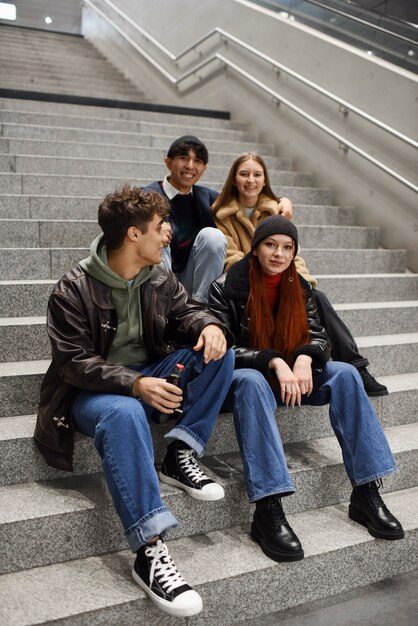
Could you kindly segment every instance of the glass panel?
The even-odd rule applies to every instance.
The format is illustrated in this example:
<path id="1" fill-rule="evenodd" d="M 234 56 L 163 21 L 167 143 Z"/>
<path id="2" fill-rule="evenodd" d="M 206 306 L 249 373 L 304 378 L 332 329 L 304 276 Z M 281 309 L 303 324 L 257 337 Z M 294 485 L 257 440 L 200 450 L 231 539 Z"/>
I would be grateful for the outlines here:
<path id="1" fill-rule="evenodd" d="M 367 52 L 416 73 L 418 69 L 418 29 L 411 24 L 398 19 L 376 13 L 349 2 L 341 0 L 329 0 L 326 5 L 318 0 L 253 0 L 258 4 L 277 12 L 282 16 L 290 20 L 297 20 L 324 33 L 337 38 Z"/>

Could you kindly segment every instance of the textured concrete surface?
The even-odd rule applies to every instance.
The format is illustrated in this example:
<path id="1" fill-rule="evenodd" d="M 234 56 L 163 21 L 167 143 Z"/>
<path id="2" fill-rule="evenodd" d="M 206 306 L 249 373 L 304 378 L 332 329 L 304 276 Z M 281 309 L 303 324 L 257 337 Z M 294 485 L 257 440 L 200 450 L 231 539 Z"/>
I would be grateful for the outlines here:
<path id="1" fill-rule="evenodd" d="M 275 563 L 265 557 L 248 535 L 248 526 L 181 538 L 169 542 L 170 552 L 183 574 L 203 595 L 204 611 L 192 621 L 197 624 L 229 624 L 245 618 L 297 605 L 304 595 L 310 601 L 383 579 L 390 570 L 392 575 L 412 570 L 417 567 L 416 554 L 412 549 L 418 527 L 417 488 L 387 495 L 387 503 L 402 519 L 407 536 L 402 542 L 377 542 L 361 527 L 348 520 L 345 506 L 334 506 L 290 516 L 290 523 L 303 540 L 305 560 L 295 563 Z M 126 551 L 100 557 L 93 557 L 0 576 L 1 617 L 10 626 L 18 626 L 61 620 L 65 624 L 97 624 L 101 618 L 108 624 L 129 624 L 124 613 L 119 617 L 120 604 L 134 603 L 136 624 L 161 624 L 163 619 L 130 578 L 129 571 L 132 558 Z M 93 580 L 95 593 L 90 593 Z M 32 610 L 28 618 L 28 602 Z M 74 616 L 80 616 L 74 623 Z"/>
<path id="2" fill-rule="evenodd" d="M 235 626 L 274 626 L 278 625 L 287 626 L 365 626 L 395 626 L 412 626 L 416 624 L 418 612 L 418 570 L 405 574 L 401 574 L 395 577 L 352 590 L 323 600 L 319 600 L 292 608 L 285 611 L 239 622 Z"/>

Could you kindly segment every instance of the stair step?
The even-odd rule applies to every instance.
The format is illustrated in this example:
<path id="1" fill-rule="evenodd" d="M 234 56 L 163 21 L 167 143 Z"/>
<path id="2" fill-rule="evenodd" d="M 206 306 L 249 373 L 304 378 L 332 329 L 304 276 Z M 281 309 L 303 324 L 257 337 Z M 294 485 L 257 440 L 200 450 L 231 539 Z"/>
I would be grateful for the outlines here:
<path id="1" fill-rule="evenodd" d="M 404 271 L 405 267 L 405 251 L 401 250 L 367 249 L 358 250 L 336 249 L 314 249 L 302 248 L 301 253 L 310 272 L 314 276 L 320 275 L 332 271 L 337 274 L 341 274 L 345 271 L 347 275 L 352 274 L 371 273 L 386 273 L 391 272 L 398 273 Z"/>
<path id="2" fill-rule="evenodd" d="M 12 484 L 68 476 L 66 472 L 59 472 L 47 466 L 35 446 L 33 436 L 36 420 L 36 415 L 14 415 L 10 417 L 0 417 L 0 455 L 3 460 L 2 465 L 3 470 L 0 476 L 0 485 Z M 413 423 L 418 409 L 418 372 L 378 378 L 389 387 L 389 396 L 370 399 L 383 427 L 387 428 Z M 286 444 L 333 436 L 328 417 L 329 406 L 315 407 L 304 406 L 299 409 L 281 408 L 277 410 L 277 418 L 283 442 Z M 224 413 L 219 416 L 214 433 L 208 445 L 207 454 L 211 456 L 239 451 L 231 414 Z M 77 440 L 74 471 L 76 475 L 89 474 L 100 471 L 100 464 L 92 440 L 77 434 Z M 170 424 L 165 427 L 158 427 L 151 424 L 156 458 L 161 459 L 164 453 L 165 446 L 162 436 L 171 428 Z M 16 458 L 20 459 L 16 466 Z"/>
<path id="3" fill-rule="evenodd" d="M 178 135 L 174 135 L 170 138 L 165 135 L 155 135 L 135 133 L 126 133 L 122 131 L 106 131 L 83 129 L 52 128 L 41 126 L 35 126 L 0 125 L 2 136 L 7 139 L 25 139 L 51 141 L 64 141 L 75 142 L 123 145 L 134 147 L 149 146 L 162 148 L 166 151 L 171 143 Z M 250 141 L 215 139 L 203 137 L 199 131 L 199 136 L 210 151 L 230 152 L 232 164 L 233 155 L 248 151 L 261 152 L 265 155 L 274 155 L 276 151 L 274 144 L 262 144 L 256 141 Z"/>
<path id="4" fill-rule="evenodd" d="M 418 534 L 418 487 L 386 495 L 385 500 L 390 509 L 402 520 L 406 535 L 405 540 L 394 542 L 374 540 L 363 528 L 348 519 L 345 505 L 330 506 L 289 516 L 290 523 L 303 542 L 306 559 L 295 563 L 275 563 L 266 557 L 249 537 L 248 524 L 168 541 L 170 552 L 180 571 L 204 598 L 204 608 L 201 614 L 193 618 L 194 624 L 223 626 L 239 620 L 285 609 L 298 604 L 329 596 L 417 568 L 417 552 L 414 548 Z M 166 618 L 152 604 L 139 587 L 133 582 L 130 573 L 134 558 L 127 550 L 3 575 L 0 579 L 0 592 L 5 623 L 9 626 L 22 626 L 55 622 L 74 624 L 87 620 L 89 624 L 112 623 L 124 626 L 131 624 L 163 624 Z M 91 593 L 92 580 L 95 584 L 95 592 Z"/>
<path id="5" fill-rule="evenodd" d="M 413 332 L 409 333 L 402 333 L 372 336 L 357 337 L 357 344 L 363 356 L 367 357 L 372 366 L 372 370 L 376 376 L 390 375 L 394 370 L 394 364 L 396 364 L 395 372 L 399 373 L 404 373 L 418 371 L 418 332 Z"/>
<path id="6" fill-rule="evenodd" d="M 0 111 L 0 119 L 3 129 L 3 137 L 15 137 L 28 136 L 33 137 L 40 136 L 44 139 L 56 135 L 56 139 L 63 132 L 80 134 L 83 130 L 90 133 L 84 138 L 84 142 L 96 130 L 101 134 L 105 133 L 142 134 L 158 135 L 175 138 L 187 132 L 195 131 L 184 123 L 172 124 L 165 122 L 157 122 L 137 120 L 120 120 L 108 118 L 61 116 L 52 116 L 27 113 L 21 114 L 19 122 L 7 122 L 7 112 Z M 225 128 L 209 127 L 199 127 L 199 136 L 203 141 L 208 138 L 233 141 L 260 142 L 257 133 L 246 130 L 237 130 Z M 168 148 L 170 139 L 166 139 Z M 22 131 L 28 134 L 21 135 Z"/>
<path id="7" fill-rule="evenodd" d="M 199 136 L 204 134 L 211 138 L 240 139 L 249 135 L 251 141 L 257 141 L 255 132 L 249 132 L 246 126 L 242 124 L 234 124 L 228 120 L 221 120 L 220 124 L 216 123 L 208 117 L 188 116 L 179 115 L 174 117 L 169 113 L 143 115 L 141 111 L 130 111 L 122 117 L 114 115 L 96 115 L 94 109 L 91 114 L 83 108 L 82 112 L 79 108 L 74 108 L 68 115 L 60 109 L 57 113 L 22 111 L 0 109 L 0 122 L 5 125 L 5 128 L 22 126 L 29 129 L 33 127 L 35 131 L 41 128 L 62 129 L 94 129 L 102 131 L 114 131 L 176 136 L 176 132 L 183 130 L 187 124 L 190 132 L 199 129 Z"/>
<path id="8" fill-rule="evenodd" d="M 358 300 L 359 295 L 364 298 L 368 297 L 373 300 L 380 297 L 383 302 L 390 297 L 394 302 L 405 300 L 412 296 L 418 300 L 418 276 L 411 274 L 400 274 L 372 275 L 339 276 L 334 279 L 330 277 L 324 278 L 320 276 L 319 287 L 329 295 L 334 302 L 339 302 L 336 306 L 344 308 L 344 304 L 340 304 L 343 300 L 348 298 L 353 301 Z M 38 280 L 0 280 L 0 317 L 10 317 L 19 316 L 23 312 L 29 316 L 39 316 L 45 314 L 48 296 L 56 280 L 52 279 Z M 384 323 L 381 319 L 379 323 Z"/>
<path id="9" fill-rule="evenodd" d="M 25 139 L 0 139 L 0 152 L 5 155 L 27 156 L 38 157 L 42 156 L 46 157 L 63 158 L 68 157 L 82 159 L 110 159 L 115 161 L 147 163 L 154 162 L 160 164 L 166 155 L 167 147 L 138 147 L 122 145 L 97 143 L 59 142 Z M 283 157 L 267 156 L 264 159 L 269 170 L 292 170 L 292 159 Z M 224 153 L 211 151 L 210 158 L 210 167 L 222 165 L 229 168 L 232 162 L 230 153 Z"/>
<path id="10" fill-rule="evenodd" d="M 241 131 L 211 128 L 212 127 L 191 129 L 187 122 L 169 125 L 161 123 L 158 125 L 151 122 L 130 122 L 134 127 L 131 131 L 127 131 L 125 125 L 119 130 L 103 130 L 98 120 L 98 129 L 70 127 L 57 127 L 41 125 L 22 125 L 1 123 L 1 135 L 6 138 L 23 138 L 64 141 L 76 141 L 100 143 L 114 143 L 135 146 L 147 145 L 168 148 L 172 141 L 186 132 L 194 131 L 205 144 L 209 150 L 216 145 L 218 150 L 223 152 L 230 151 L 249 151 L 259 147 L 264 151 L 265 146 L 259 142 L 255 134 L 250 135 L 245 131 Z M 267 154 L 269 154 L 267 145 Z"/>
<path id="11" fill-rule="evenodd" d="M 82 259 L 88 256 L 89 248 L 78 248 L 0 248 L 0 265 L 4 266 L 3 275 L 3 280 L 24 279 L 45 279 L 58 278 Z M 340 271 L 344 265 L 357 272 L 367 267 L 368 270 L 375 268 L 376 272 L 387 271 L 399 272 L 404 261 L 405 255 L 404 251 L 388 250 L 361 250 L 361 255 L 359 250 L 321 250 L 303 249 L 303 258 L 313 275 L 334 263 L 336 273 Z M 363 259 L 364 266 L 354 266 Z"/>
<path id="12" fill-rule="evenodd" d="M 45 326 L 46 321 L 45 316 L 30 316 L 22 317 L 18 315 L 22 310 L 22 302 L 16 312 L 14 317 L 0 317 L 0 343 L 4 347 L 0 355 L 0 362 L 45 359 L 50 358 L 51 348 Z M 355 310 L 346 311 L 340 308 L 343 304 L 337 307 L 341 317 L 346 323 L 355 336 L 374 336 L 386 334 L 394 328 L 394 319 L 397 324 L 396 328 L 399 334 L 412 333 L 416 330 L 416 323 L 418 312 L 418 301 L 404 303 L 399 302 L 397 307 L 370 308 L 359 305 Z M 46 309 L 46 299 L 42 306 Z M 351 316 L 343 313 L 354 313 Z"/>
<path id="13" fill-rule="evenodd" d="M 44 220 L 0 219 L 0 247 L 6 248 L 21 247 L 39 248 L 76 247 L 89 247 L 94 238 L 101 232 L 96 220 L 58 220 L 52 219 Z M 378 237 L 379 229 L 354 226 L 308 226 L 299 226 L 298 232 L 300 240 L 304 241 L 306 247 L 313 249 L 320 242 L 321 248 L 328 246 L 332 248 L 344 245 L 346 249 L 353 248 L 377 248 L 379 244 Z"/>
<path id="14" fill-rule="evenodd" d="M 11 219 L 15 218 L 28 219 L 56 219 L 60 220 L 73 219 L 83 220 L 88 219 L 97 219 L 97 209 L 102 197 L 80 196 L 52 196 L 48 195 L 42 196 L 31 196 L 7 194 L 1 194 L 0 199 L 0 219 Z M 293 203 L 293 208 L 296 225 L 323 225 L 354 226 L 354 209 L 350 207 L 345 207 L 326 205 L 306 205 Z M 285 165 L 286 160 L 279 157 L 265 157 L 274 160 L 278 168 Z M 219 156 L 221 162 L 224 156 L 220 153 L 214 157 Z"/>
<path id="15" fill-rule="evenodd" d="M 191 111 L 187 114 L 188 107 L 183 108 L 184 113 L 161 112 L 129 109 L 121 107 L 103 107 L 91 105 L 83 105 L 68 103 L 48 102 L 33 100 L 10 99 L 5 98 L 0 100 L 0 118 L 3 111 L 23 113 L 35 113 L 51 115 L 56 115 L 59 120 L 62 116 L 83 117 L 83 113 L 89 117 L 121 120 L 152 121 L 161 123 L 165 121 L 170 124 L 186 124 L 197 127 L 210 127 L 243 130 L 247 129 L 247 124 L 237 120 L 229 119 L 223 119 L 213 116 L 194 115 Z"/>
<path id="16" fill-rule="evenodd" d="M 26 315 L 31 316 L 45 315 L 48 297 L 51 290 L 56 281 L 54 280 L 24 280 L 20 281 L 16 280 L 11 281 L 3 280 L 0 283 L 0 316 L 5 317 L 16 316 L 17 313 L 25 312 Z"/>
<path id="17" fill-rule="evenodd" d="M 137 177 L 146 178 L 150 180 L 163 179 L 168 171 L 162 160 L 156 162 L 123 161 L 108 159 L 85 159 L 81 158 L 8 155 L 0 155 L 0 171 L 27 174 L 58 174 L 82 176 L 95 176 L 128 178 Z M 288 186 L 312 186 L 312 177 L 308 174 L 299 172 L 271 170 L 270 175 L 271 183 L 275 185 Z M 226 178 L 229 168 L 225 165 L 221 166 L 211 165 L 211 176 L 217 181 Z"/>
<path id="18" fill-rule="evenodd" d="M 418 312 L 418 300 L 410 301 L 378 302 L 363 302 L 333 305 L 334 307 L 351 332 L 355 336 L 367 335 L 390 334 L 395 327 L 397 332 L 402 333 L 414 332 L 417 328 Z"/>
<path id="19" fill-rule="evenodd" d="M 25 279 L 45 279 L 58 278 L 82 259 L 89 255 L 89 247 L 79 248 L 0 248 L 0 266 L 4 267 L 2 280 Z M 352 270 L 357 272 L 366 267 L 368 270 L 375 268 L 377 272 L 390 271 L 399 272 L 404 261 L 405 255 L 404 251 L 388 250 L 370 250 L 362 249 L 360 255 L 359 250 L 321 250 L 303 249 L 303 258 L 313 275 L 325 267 L 329 268 L 330 264 L 334 263 L 336 272 L 340 272 L 343 265 L 349 266 Z M 363 258 L 364 266 L 353 266 L 360 262 Z"/>
<path id="20" fill-rule="evenodd" d="M 92 475 L 4 486 L 0 488 L 0 521 L 5 549 L 0 557 L 0 572 L 3 573 L 96 554 L 122 548 L 124 544 L 123 534 L 102 474 Z M 203 470 L 223 485 L 226 495 L 223 500 L 211 503 L 196 502 L 181 490 L 161 484 L 162 499 L 178 518 L 180 527 L 169 534 L 177 537 L 198 532 L 207 532 L 236 524 L 243 524 L 249 520 L 251 506 L 246 501 L 243 483 L 240 453 L 229 453 L 202 459 Z M 285 445 L 286 456 L 295 484 L 296 494 L 286 502 L 286 511 L 293 513 L 338 503 L 347 499 L 351 489 L 342 464 L 340 448 L 335 437 Z M 402 472 L 384 480 L 388 490 L 416 487 L 418 471 L 418 424 L 412 424 L 387 429 L 386 433 L 397 464 L 402 466 Z M 36 547 L 28 540 L 28 536 L 37 538 Z M 202 507 L 206 514 L 202 520 Z"/>
<path id="21" fill-rule="evenodd" d="M 87 195 L 103 197 L 125 183 L 144 186 L 152 182 L 156 178 L 140 179 L 140 168 L 138 168 L 138 174 L 130 180 L 126 177 L 114 178 L 104 177 L 70 176 L 47 174 L 39 174 L 35 175 L 27 174 L 0 173 L 0 195 L 7 194 L 42 195 L 54 195 L 58 191 L 65 196 L 80 196 Z M 324 204 L 329 205 L 331 201 L 331 190 L 321 188 L 278 186 L 274 185 L 273 189 L 278 196 L 291 197 L 295 204 Z M 222 187 L 223 183 L 219 181 L 211 181 L 208 176 L 202 183 L 219 191 Z"/>
<path id="22" fill-rule="evenodd" d="M 418 299 L 418 275 L 403 271 L 402 273 L 374 273 L 354 274 L 350 275 L 346 274 L 315 274 L 318 281 L 318 288 L 325 292 L 333 303 L 337 303 L 341 304 L 349 302 L 354 302 L 371 300 L 372 301 L 403 300 Z"/>

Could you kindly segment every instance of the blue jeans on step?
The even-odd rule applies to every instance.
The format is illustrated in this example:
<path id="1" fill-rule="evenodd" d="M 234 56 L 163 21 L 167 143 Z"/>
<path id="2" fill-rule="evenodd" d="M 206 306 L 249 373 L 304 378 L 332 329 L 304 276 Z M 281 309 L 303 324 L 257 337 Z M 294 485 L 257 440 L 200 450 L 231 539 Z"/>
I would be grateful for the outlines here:
<path id="1" fill-rule="evenodd" d="M 329 415 L 332 427 L 341 447 L 345 469 L 352 485 L 360 485 L 391 474 L 396 468 L 389 446 L 374 410 L 364 390 L 361 377 L 353 366 L 339 362 L 329 362 L 322 370 L 314 375 L 314 388 L 310 397 L 302 396 L 302 404 L 319 406 L 329 404 Z M 254 369 L 236 369 L 234 373 L 231 387 L 223 408 L 233 411 L 235 428 L 243 461 L 245 483 L 249 500 L 254 502 L 266 496 L 275 494 L 288 495 L 295 491 L 287 466 L 280 435 L 275 417 L 276 406 L 283 406 L 279 394 L 275 394 L 262 374 Z"/>
<path id="2" fill-rule="evenodd" d="M 227 244 L 224 234 L 216 228 L 212 227 L 204 227 L 197 235 L 194 242 L 186 265 L 182 272 L 177 275 L 178 280 L 182 283 L 189 295 L 194 299 L 200 302 L 207 303 L 208 299 L 208 293 L 211 283 L 215 280 L 222 274 L 225 260 Z M 162 252 L 162 261 L 167 269 L 172 269 L 170 247 L 165 247 Z"/>
<path id="3" fill-rule="evenodd" d="M 101 457 L 104 475 L 117 512 L 121 520 L 130 547 L 134 553 L 151 538 L 177 526 L 178 522 L 161 499 L 158 477 L 154 465 L 154 450 L 148 420 L 153 408 L 133 397 L 118 395 L 80 391 L 75 398 L 72 409 L 73 420 L 76 430 L 92 438 Z M 183 415 L 165 436 L 168 442 L 179 439 L 194 449 L 199 458 L 204 452 L 232 379 L 235 352 L 228 350 L 222 359 L 203 365 L 203 351 L 195 352 L 189 348 L 177 350 L 161 360 L 146 366 L 132 367 L 144 375 L 165 378 L 173 371 L 176 363 L 181 363 L 187 366 L 182 376 L 183 402 Z"/>

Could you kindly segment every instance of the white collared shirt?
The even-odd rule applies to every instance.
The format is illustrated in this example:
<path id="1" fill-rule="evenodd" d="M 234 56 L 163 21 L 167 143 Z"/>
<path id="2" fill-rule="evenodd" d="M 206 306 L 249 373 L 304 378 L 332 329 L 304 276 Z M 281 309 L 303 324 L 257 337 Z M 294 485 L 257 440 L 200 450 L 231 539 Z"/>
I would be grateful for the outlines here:
<path id="1" fill-rule="evenodd" d="M 177 195 L 193 195 L 192 189 L 188 192 L 185 194 L 183 194 L 178 190 L 169 182 L 168 177 L 167 175 L 162 182 L 162 185 L 163 189 L 169 200 L 171 200 Z"/>

